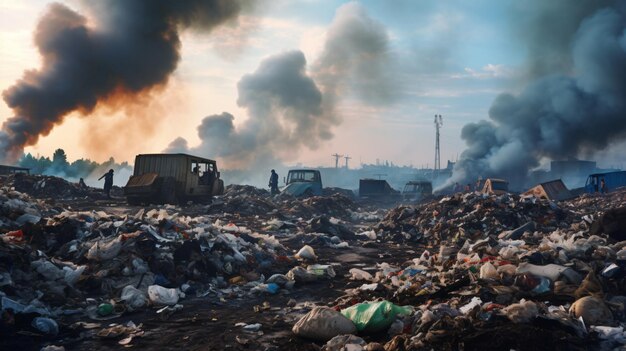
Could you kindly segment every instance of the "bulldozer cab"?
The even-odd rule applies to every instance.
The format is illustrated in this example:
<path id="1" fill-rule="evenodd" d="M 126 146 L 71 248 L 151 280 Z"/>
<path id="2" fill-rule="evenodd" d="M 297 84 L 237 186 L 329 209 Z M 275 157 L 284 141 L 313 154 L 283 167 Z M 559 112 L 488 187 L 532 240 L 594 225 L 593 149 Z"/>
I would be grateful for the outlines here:
<path id="1" fill-rule="evenodd" d="M 211 186 L 215 179 L 219 178 L 219 175 L 217 171 L 217 167 L 215 161 L 206 160 L 198 159 L 190 159 L 191 167 L 191 176 L 192 174 L 190 185 L 203 186 Z"/>

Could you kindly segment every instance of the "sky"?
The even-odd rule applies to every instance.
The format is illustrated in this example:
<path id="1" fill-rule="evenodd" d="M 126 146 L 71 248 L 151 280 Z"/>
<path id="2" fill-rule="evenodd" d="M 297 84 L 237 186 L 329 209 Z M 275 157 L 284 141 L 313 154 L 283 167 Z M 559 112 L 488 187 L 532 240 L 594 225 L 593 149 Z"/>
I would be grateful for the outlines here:
<path id="1" fill-rule="evenodd" d="M 184 138 L 191 149 L 201 143 L 197 129 L 205 117 L 227 113 L 232 115 L 235 128 L 245 125 L 251 117 L 252 108 L 242 104 L 239 83 L 258 72 L 259 66 L 275 57 L 298 50 L 304 54 L 307 72 L 313 74 L 315 64 L 323 61 L 330 31 L 342 8 L 349 12 L 358 9 L 379 26 L 388 39 L 382 73 L 389 86 L 380 86 L 389 93 L 387 98 L 379 100 L 357 89 L 344 89 L 338 94 L 330 134 L 318 142 L 301 145 L 280 158 L 284 163 L 317 166 L 334 166 L 334 153 L 351 156 L 351 165 L 387 160 L 400 165 L 433 166 L 435 133 L 433 118 L 435 114 L 442 114 L 441 145 L 442 161 L 457 159 L 466 147 L 460 135 L 463 126 L 486 118 L 494 99 L 503 92 L 519 93 L 524 82 L 521 74 L 528 51 L 511 25 L 518 14 L 514 1 L 478 0 L 474 1 L 400 0 L 393 1 L 263 0 L 240 14 L 236 22 L 219 26 L 209 33 L 194 29 L 181 30 L 181 59 L 165 86 L 153 91 L 131 107 L 108 106 L 97 108 L 86 116 L 75 112 L 69 114 L 46 135 L 24 151 L 49 156 L 56 148 L 64 148 L 70 160 L 81 157 L 103 162 L 112 156 L 118 161 L 132 161 L 135 154 L 164 151 L 175 138 Z M 0 0 L 0 91 L 9 88 L 28 70 L 40 67 L 43 61 L 33 41 L 33 34 L 39 20 L 51 3 L 44 0 Z M 81 1 L 65 0 L 60 2 L 88 18 L 90 25 L 97 25 L 99 16 Z M 14 113 L 4 100 L 0 104 L 0 122 L 9 119 Z M 608 150 L 603 153 L 608 160 L 615 157 L 615 151 Z M 376 90 L 376 81 L 368 88 Z"/>

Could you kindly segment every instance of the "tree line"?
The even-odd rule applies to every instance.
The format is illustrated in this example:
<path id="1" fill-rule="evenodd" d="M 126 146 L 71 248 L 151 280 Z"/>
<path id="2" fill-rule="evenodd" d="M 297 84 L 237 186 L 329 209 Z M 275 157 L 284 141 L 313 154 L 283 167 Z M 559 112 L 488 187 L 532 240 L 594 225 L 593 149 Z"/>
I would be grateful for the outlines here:
<path id="1" fill-rule="evenodd" d="M 29 153 L 23 155 L 18 162 L 17 166 L 30 169 L 31 174 L 40 174 L 53 175 L 71 178 L 86 178 L 95 171 L 104 172 L 109 169 L 113 169 L 117 171 L 127 168 L 132 171 L 132 166 L 129 165 L 128 162 L 116 163 L 113 157 L 102 163 L 95 162 L 88 159 L 78 159 L 72 162 L 68 161 L 67 156 L 64 150 L 59 148 L 53 153 L 52 158 L 42 156 L 36 157 Z"/>

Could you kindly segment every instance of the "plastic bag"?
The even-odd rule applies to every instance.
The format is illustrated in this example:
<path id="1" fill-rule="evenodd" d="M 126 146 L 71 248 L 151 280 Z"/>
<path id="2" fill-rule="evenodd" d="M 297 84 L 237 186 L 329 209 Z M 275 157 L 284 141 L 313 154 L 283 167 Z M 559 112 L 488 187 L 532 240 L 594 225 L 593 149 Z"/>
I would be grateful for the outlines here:
<path id="1" fill-rule="evenodd" d="M 178 302 L 181 292 L 177 289 L 170 289 L 157 285 L 151 285 L 148 289 L 148 295 L 152 303 L 159 305 L 174 305 Z"/>
<path id="2" fill-rule="evenodd" d="M 378 332 L 387 329 L 393 322 L 398 315 L 410 315 L 414 310 L 409 306 L 398 306 L 388 301 L 379 301 L 381 302 L 365 303 L 358 304 L 342 310 L 341 314 L 350 319 L 355 325 L 358 331 Z"/>
<path id="3" fill-rule="evenodd" d="M 103 261 L 108 260 L 114 258 L 118 255 L 121 250 L 122 246 L 122 242 L 119 238 L 115 238 L 115 239 L 107 243 L 102 243 L 101 241 L 97 241 L 89 250 L 86 256 L 88 260 Z"/>
<path id="4" fill-rule="evenodd" d="M 587 325 L 609 325 L 613 320 L 613 316 L 610 310 L 601 298 L 593 296 L 585 296 L 574 302 L 570 308 L 570 313 L 577 317 L 577 318 L 582 317 L 584 321 Z"/>
<path id="5" fill-rule="evenodd" d="M 340 313 L 327 307 L 316 307 L 300 319 L 291 330 L 298 336 L 317 340 L 326 341 L 338 335 L 347 334 L 352 334 L 356 333 L 356 327 L 350 320 Z"/>
<path id="6" fill-rule="evenodd" d="M 536 317 L 539 313 L 538 306 L 532 301 L 528 301 L 523 299 L 518 303 L 512 304 L 501 310 L 512 322 L 517 323 L 525 323 L 529 322 Z"/>
<path id="7" fill-rule="evenodd" d="M 353 335 L 338 335 L 333 338 L 327 342 L 323 349 L 325 351 L 333 351 L 356 350 L 362 350 L 367 344 L 364 339 Z"/>
<path id="8" fill-rule="evenodd" d="M 500 278 L 499 274 L 498 274 L 496 269 L 490 262 L 486 262 L 488 263 L 483 264 L 480 269 L 480 279 L 491 279 L 496 280 Z"/>
<path id="9" fill-rule="evenodd" d="M 337 275 L 331 265 L 322 265 L 316 264 L 314 265 L 310 265 L 307 267 L 307 271 L 312 273 L 319 277 L 332 278 L 333 278 Z"/>
<path id="10" fill-rule="evenodd" d="M 353 268 L 348 271 L 352 275 L 351 279 L 356 280 L 365 280 L 370 281 L 374 278 L 373 277 L 370 273 L 360 269 L 356 268 Z"/>
<path id="11" fill-rule="evenodd" d="M 43 317 L 35 317 L 31 323 L 33 327 L 44 334 L 53 336 L 58 334 L 59 330 L 58 323 L 54 320 L 49 318 Z"/>
<path id="12" fill-rule="evenodd" d="M 129 285 L 123 288 L 121 295 L 121 298 L 125 303 L 129 311 L 132 311 L 140 309 L 147 305 L 148 299 L 144 293 L 140 290 L 131 285 Z"/>
<path id="13" fill-rule="evenodd" d="M 43 259 L 32 261 L 31 265 L 35 270 L 45 278 L 52 281 L 63 278 L 65 276 L 65 272 L 52 263 Z"/>
<path id="14" fill-rule="evenodd" d="M 298 283 L 306 283 L 315 281 L 320 278 L 314 273 L 310 272 L 303 268 L 298 266 L 291 269 L 286 275 L 287 278 Z"/>
<path id="15" fill-rule="evenodd" d="M 297 258 L 307 260 L 316 260 L 317 258 L 313 249 L 313 248 L 308 245 L 304 245 L 298 252 L 295 256 Z"/>

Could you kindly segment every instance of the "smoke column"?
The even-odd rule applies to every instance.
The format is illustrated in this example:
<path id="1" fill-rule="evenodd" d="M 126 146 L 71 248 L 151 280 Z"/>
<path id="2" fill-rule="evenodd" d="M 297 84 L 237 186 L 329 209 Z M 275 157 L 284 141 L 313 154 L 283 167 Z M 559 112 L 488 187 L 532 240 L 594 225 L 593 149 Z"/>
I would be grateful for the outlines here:
<path id="1" fill-rule="evenodd" d="M 158 0 L 100 0 L 84 2 L 93 16 L 88 18 L 59 3 L 52 4 L 39 22 L 34 35 L 34 42 L 42 57 L 43 64 L 40 69 L 26 71 L 21 79 L 3 92 L 3 98 L 16 115 L 3 123 L 0 135 L 0 149 L 4 151 L 5 161 L 14 161 L 21 156 L 24 147 L 35 144 L 41 136 L 48 135 L 55 125 L 62 123 L 64 116 L 76 110 L 86 116 L 100 104 L 117 105 L 120 100 L 129 100 L 167 83 L 168 78 L 178 65 L 180 44 L 179 30 L 191 27 L 208 31 L 225 22 L 236 18 L 242 7 L 241 1 L 227 0 L 194 0 L 180 1 Z"/>
<path id="2" fill-rule="evenodd" d="M 393 94 L 389 66 L 391 56 L 388 51 L 389 39 L 385 28 L 369 16 L 359 4 L 353 2 L 340 6 L 328 30 L 323 51 L 318 59 L 307 68 L 306 58 L 301 51 L 291 51 L 275 55 L 264 60 L 255 72 L 242 77 L 238 84 L 238 105 L 246 109 L 249 118 L 240 125 L 234 126 L 235 117 L 227 112 L 205 117 L 198 128 L 201 144 L 190 148 L 186 139 L 179 137 L 170 144 L 165 152 L 189 152 L 220 159 L 222 167 L 243 170 L 266 169 L 286 161 L 293 161 L 303 148 L 313 149 L 333 137 L 332 128 L 342 123 L 334 108 L 341 97 L 352 92 L 368 103 L 381 104 L 391 102 Z M 250 180 L 241 178 L 236 181 Z"/>
<path id="3" fill-rule="evenodd" d="M 489 111 L 490 120 L 466 125 L 462 130 L 462 137 L 467 145 L 448 184 L 457 181 L 466 182 L 479 176 L 486 177 L 492 176 L 505 177 L 512 183 L 522 185 L 529 171 L 538 166 L 543 159 L 557 160 L 592 154 L 626 137 L 626 29 L 626 7 L 623 1 L 611 2 L 611 5 L 598 8 L 597 4 L 606 4 L 610 2 L 572 2 L 558 1 L 560 8 L 551 8 L 551 12 L 538 17 L 546 20 L 551 13 L 556 18 L 531 31 L 545 31 L 546 44 L 559 39 L 568 44 L 553 48 L 549 56 L 528 60 L 533 76 L 528 85 L 517 95 L 501 94 L 496 98 Z M 535 44 L 529 52 L 530 56 L 543 46 L 540 42 Z M 539 33 L 532 33 L 531 37 L 540 37 Z M 567 58 L 559 61 L 553 57 Z"/>

